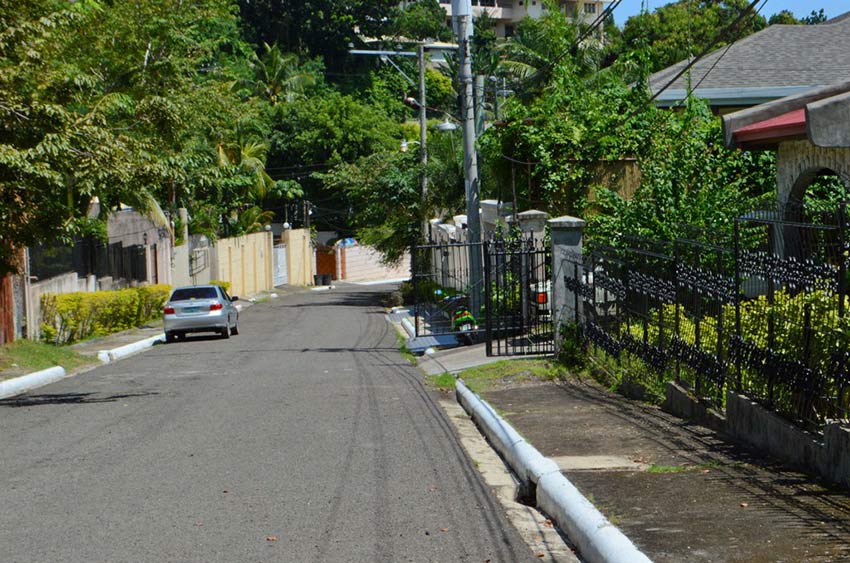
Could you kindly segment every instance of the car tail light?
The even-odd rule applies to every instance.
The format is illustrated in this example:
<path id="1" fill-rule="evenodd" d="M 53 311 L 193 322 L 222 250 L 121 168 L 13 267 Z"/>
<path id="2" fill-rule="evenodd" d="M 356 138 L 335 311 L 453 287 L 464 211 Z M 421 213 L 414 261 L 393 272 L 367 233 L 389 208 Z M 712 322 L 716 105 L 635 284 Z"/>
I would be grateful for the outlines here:
<path id="1" fill-rule="evenodd" d="M 214 303 L 210 305 L 210 309 L 211 311 L 220 310 L 224 307 L 223 306 L 221 303 Z"/>
<path id="2" fill-rule="evenodd" d="M 538 292 L 536 295 L 536 302 L 539 304 L 546 304 L 548 301 L 548 297 L 546 293 L 544 292 Z"/>
<path id="3" fill-rule="evenodd" d="M 175 314 L 175 309 L 172 307 L 165 307 L 164 310 L 164 314 L 168 315 L 171 314 Z"/>

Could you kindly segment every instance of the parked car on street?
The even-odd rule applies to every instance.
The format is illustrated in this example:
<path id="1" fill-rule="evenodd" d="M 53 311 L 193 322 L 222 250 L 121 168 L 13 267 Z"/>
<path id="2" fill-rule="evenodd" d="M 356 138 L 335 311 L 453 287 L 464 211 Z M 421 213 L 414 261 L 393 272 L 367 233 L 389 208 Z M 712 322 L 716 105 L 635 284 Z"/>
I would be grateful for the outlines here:
<path id="1" fill-rule="evenodd" d="M 206 332 L 217 332 L 224 338 L 238 334 L 238 311 L 232 303 L 238 300 L 237 296 L 230 297 L 224 289 L 215 285 L 195 285 L 175 288 L 164 306 L 164 329 L 167 342 L 172 343 L 178 338 L 183 338 L 187 333 Z"/>

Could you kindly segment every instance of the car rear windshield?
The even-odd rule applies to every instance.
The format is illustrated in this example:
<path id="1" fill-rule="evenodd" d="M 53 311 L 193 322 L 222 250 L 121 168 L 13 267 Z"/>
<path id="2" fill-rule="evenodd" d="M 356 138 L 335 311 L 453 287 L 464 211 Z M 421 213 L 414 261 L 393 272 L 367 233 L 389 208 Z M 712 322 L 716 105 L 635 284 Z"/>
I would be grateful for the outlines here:
<path id="1" fill-rule="evenodd" d="M 216 299 L 218 296 L 215 288 L 211 287 L 197 287 L 195 288 L 184 288 L 175 290 L 170 299 L 170 301 L 178 301 L 196 299 Z"/>

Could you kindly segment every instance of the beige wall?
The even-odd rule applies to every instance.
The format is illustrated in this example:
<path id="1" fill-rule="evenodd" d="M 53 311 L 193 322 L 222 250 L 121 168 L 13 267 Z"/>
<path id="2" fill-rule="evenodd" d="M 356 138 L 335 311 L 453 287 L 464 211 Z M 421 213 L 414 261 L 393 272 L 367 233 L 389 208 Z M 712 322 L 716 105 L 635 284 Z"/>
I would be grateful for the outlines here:
<path id="1" fill-rule="evenodd" d="M 273 276 L 272 232 L 263 232 L 243 236 L 219 240 L 211 250 L 211 279 L 227 281 L 231 284 L 230 294 L 240 296 L 249 296 L 273 288 Z"/>
<path id="2" fill-rule="evenodd" d="M 174 287 L 184 286 L 192 284 L 189 269 L 190 269 L 189 258 L 190 253 L 188 244 L 184 244 L 174 248 L 174 253 L 172 263 L 172 281 Z"/>
<path id="3" fill-rule="evenodd" d="M 41 296 L 48 293 L 55 294 L 62 294 L 78 292 L 90 292 L 95 291 L 95 279 L 93 275 L 88 278 L 79 278 L 74 272 L 54 277 L 44 281 L 34 282 L 29 285 L 27 300 L 27 316 L 29 320 L 27 324 L 27 339 L 37 339 L 40 333 L 41 315 Z"/>
<path id="4" fill-rule="evenodd" d="M 283 240 L 287 250 L 287 272 L 289 285 L 314 285 L 313 277 L 315 273 L 315 261 L 313 248 L 311 242 L 309 229 L 290 229 L 283 231 Z"/>
<path id="5" fill-rule="evenodd" d="M 357 245 L 338 248 L 338 273 L 344 274 L 343 279 L 347 281 L 367 281 L 389 279 L 408 278 L 410 274 L 410 256 L 406 253 L 398 265 L 390 266 L 382 264 L 378 253 L 367 247 Z"/>

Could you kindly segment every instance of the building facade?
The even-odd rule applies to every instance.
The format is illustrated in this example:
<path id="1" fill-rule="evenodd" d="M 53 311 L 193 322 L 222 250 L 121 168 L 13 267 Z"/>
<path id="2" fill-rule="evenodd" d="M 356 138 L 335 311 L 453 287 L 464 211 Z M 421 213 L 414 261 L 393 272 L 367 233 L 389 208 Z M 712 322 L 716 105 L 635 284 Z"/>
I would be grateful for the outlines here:
<path id="1" fill-rule="evenodd" d="M 541 17 L 547 9 L 545 3 L 539 0 L 471 0 L 473 17 L 478 17 L 483 12 L 487 12 L 496 22 L 496 34 L 501 37 L 510 37 L 513 33 L 515 25 L 526 17 L 537 18 Z M 564 13 L 582 23 L 589 24 L 596 20 L 602 13 L 610 0 L 602 1 L 563 0 L 559 3 Z M 448 17 L 452 15 L 451 0 L 439 0 L 441 6 L 446 10 Z"/>

